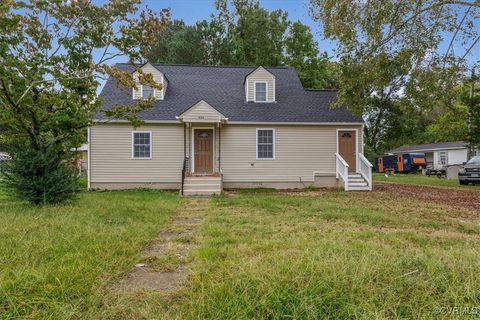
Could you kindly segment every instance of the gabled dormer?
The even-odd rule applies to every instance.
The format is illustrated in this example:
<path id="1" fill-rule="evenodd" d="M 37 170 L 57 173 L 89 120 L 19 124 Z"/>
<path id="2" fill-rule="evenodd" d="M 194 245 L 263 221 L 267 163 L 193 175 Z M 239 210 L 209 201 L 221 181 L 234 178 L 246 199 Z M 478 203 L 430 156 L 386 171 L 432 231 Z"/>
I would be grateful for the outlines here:
<path id="1" fill-rule="evenodd" d="M 246 102 L 268 103 L 275 102 L 275 76 L 270 72 L 266 69 L 261 66 L 256 69 L 247 75 L 244 82 L 245 88 Z"/>
<path id="2" fill-rule="evenodd" d="M 138 79 L 139 77 L 139 72 L 135 71 L 133 74 L 133 78 L 135 79 L 137 88 L 133 88 L 133 99 L 137 100 L 144 99 L 148 99 L 152 94 L 156 100 L 163 100 L 165 96 L 167 89 L 168 81 L 164 74 L 159 70 L 149 63 L 147 63 L 141 67 L 142 72 L 146 74 L 152 74 L 153 78 L 155 82 L 161 84 L 162 89 L 160 90 L 149 85 L 141 85 Z"/>

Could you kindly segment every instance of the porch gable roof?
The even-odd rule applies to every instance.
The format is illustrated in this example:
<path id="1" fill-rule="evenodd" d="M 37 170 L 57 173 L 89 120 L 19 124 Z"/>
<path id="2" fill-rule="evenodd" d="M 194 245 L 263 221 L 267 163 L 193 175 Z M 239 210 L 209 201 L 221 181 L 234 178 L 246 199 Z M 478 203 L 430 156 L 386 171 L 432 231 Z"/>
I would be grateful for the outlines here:
<path id="1" fill-rule="evenodd" d="M 229 120 L 224 115 L 204 100 L 201 100 L 191 106 L 183 112 L 177 117 L 180 121 L 185 122 L 219 123 Z"/>

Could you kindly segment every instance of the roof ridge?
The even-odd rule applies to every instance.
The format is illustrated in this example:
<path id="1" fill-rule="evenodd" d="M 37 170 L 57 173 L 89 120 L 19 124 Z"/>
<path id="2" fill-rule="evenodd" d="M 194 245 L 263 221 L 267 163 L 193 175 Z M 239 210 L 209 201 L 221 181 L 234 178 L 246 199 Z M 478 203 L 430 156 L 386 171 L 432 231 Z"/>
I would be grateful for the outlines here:
<path id="1" fill-rule="evenodd" d="M 415 150 L 419 149 L 426 148 L 425 151 L 426 150 L 430 149 L 427 147 L 433 148 L 437 147 L 438 148 L 446 147 L 457 148 L 464 147 L 467 143 L 464 141 L 461 140 L 457 141 L 435 142 L 427 143 L 415 144 L 411 144 L 403 145 L 392 149 L 388 152 L 391 152 L 399 150 L 403 151 L 406 150 Z"/>
<path id="2" fill-rule="evenodd" d="M 177 66 L 198 67 L 204 67 L 225 68 L 257 68 L 261 66 L 265 68 L 266 69 L 290 69 L 290 68 L 294 69 L 293 67 L 287 66 L 265 66 L 261 65 L 255 66 L 230 65 L 220 65 L 198 64 L 186 64 L 164 63 L 154 63 L 150 62 L 153 66 L 157 65 L 168 66 Z M 120 63 L 116 63 L 116 65 L 133 65 L 130 63 L 118 62 Z"/>
<path id="3" fill-rule="evenodd" d="M 419 146 L 423 145 L 438 144 L 455 143 L 466 143 L 465 141 L 461 140 L 458 140 L 454 141 L 448 141 L 434 142 L 424 143 L 414 144 L 410 144 L 404 145 L 405 147 L 412 146 Z"/>

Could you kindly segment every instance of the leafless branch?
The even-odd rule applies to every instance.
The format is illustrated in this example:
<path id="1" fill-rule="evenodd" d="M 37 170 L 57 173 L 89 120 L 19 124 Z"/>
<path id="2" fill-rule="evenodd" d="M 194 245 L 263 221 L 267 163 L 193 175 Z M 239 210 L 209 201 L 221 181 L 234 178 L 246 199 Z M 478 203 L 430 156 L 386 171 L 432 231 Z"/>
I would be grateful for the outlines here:
<path id="1" fill-rule="evenodd" d="M 453 1 L 438 1 L 433 4 L 426 7 L 422 8 L 410 16 L 406 19 L 396 28 L 394 28 L 392 32 L 387 36 L 374 48 L 375 50 L 383 46 L 389 42 L 402 30 L 414 20 L 418 18 L 421 15 L 431 10 L 445 6 L 452 5 L 457 5 L 469 7 L 476 7 L 480 8 L 480 1 L 476 0 L 475 2 L 461 1 L 451 0 Z"/>
<path id="2" fill-rule="evenodd" d="M 480 40 L 480 36 L 478 36 L 468 49 L 466 51 L 462 57 L 461 60 L 463 60 L 470 52 L 473 48 Z"/>

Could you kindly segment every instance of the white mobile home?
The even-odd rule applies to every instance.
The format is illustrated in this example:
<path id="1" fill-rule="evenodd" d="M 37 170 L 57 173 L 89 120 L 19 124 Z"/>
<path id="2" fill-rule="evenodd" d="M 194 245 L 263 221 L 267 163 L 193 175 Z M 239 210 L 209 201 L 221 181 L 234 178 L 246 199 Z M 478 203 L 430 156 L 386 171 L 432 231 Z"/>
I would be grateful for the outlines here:
<path id="1" fill-rule="evenodd" d="M 468 150 L 467 143 L 463 141 L 457 141 L 453 142 L 446 142 L 404 146 L 391 150 L 389 153 L 397 155 L 397 154 L 418 153 L 426 153 L 427 168 L 436 169 L 441 169 L 447 166 L 456 165 L 460 165 L 463 163 L 468 161 Z"/>

